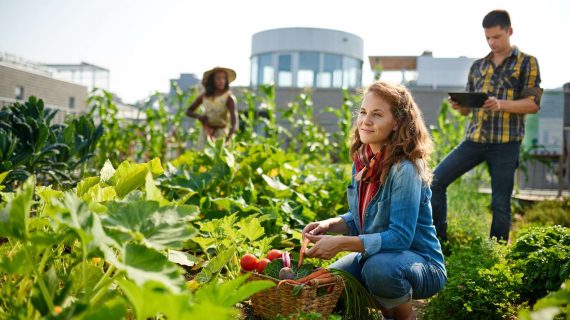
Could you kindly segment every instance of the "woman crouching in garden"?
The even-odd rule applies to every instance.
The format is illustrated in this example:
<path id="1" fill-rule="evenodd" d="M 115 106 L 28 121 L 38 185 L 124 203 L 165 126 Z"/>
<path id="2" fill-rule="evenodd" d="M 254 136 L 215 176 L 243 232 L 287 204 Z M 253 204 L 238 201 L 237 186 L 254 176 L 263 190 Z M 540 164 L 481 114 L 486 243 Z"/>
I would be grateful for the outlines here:
<path id="1" fill-rule="evenodd" d="M 353 160 L 353 179 L 347 190 L 349 212 L 339 217 L 311 223 L 304 228 L 303 233 L 314 245 L 306 254 L 310 257 L 330 259 L 342 251 L 352 251 L 328 267 L 350 272 L 370 291 L 377 301 L 385 318 L 414 319 L 411 300 L 428 298 L 442 289 L 447 279 L 442 251 L 433 225 L 430 202 L 431 192 L 429 186 L 432 177 L 427 163 L 433 146 L 420 111 L 408 90 L 401 86 L 379 81 L 369 86 L 365 91 L 351 140 L 350 152 Z M 327 233 L 335 233 L 343 235 L 324 235 Z"/>

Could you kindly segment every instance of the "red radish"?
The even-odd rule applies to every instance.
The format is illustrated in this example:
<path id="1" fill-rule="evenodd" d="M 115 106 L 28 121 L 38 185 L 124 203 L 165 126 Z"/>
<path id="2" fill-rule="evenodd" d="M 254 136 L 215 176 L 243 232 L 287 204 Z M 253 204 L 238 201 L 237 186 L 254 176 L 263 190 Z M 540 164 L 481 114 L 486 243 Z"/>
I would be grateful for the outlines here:
<path id="1" fill-rule="evenodd" d="M 257 268 L 258 260 L 253 254 L 246 253 L 242 258 L 241 257 L 240 264 L 243 270 L 248 271 L 252 271 Z"/>
<path id="2" fill-rule="evenodd" d="M 276 260 L 274 259 L 280 258 L 282 257 L 282 253 L 281 251 L 276 249 L 273 249 L 269 251 L 266 257 L 268 259 L 271 261 Z"/>
<path id="3" fill-rule="evenodd" d="M 263 258 L 259 259 L 257 264 L 256 269 L 258 273 L 262 273 L 269 262 L 272 262 L 268 259 L 266 258 Z"/>
<path id="4" fill-rule="evenodd" d="M 290 268 L 291 266 L 290 253 L 288 251 L 284 251 L 282 254 L 283 266 L 284 267 Z"/>

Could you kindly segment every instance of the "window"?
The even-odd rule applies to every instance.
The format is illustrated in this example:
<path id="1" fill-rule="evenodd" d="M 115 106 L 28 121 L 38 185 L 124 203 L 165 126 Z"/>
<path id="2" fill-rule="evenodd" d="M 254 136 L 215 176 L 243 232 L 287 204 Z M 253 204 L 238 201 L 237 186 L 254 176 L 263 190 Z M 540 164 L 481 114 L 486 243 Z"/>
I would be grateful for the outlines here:
<path id="1" fill-rule="evenodd" d="M 74 109 L 75 107 L 75 97 L 69 97 L 68 104 L 69 109 Z"/>
<path id="2" fill-rule="evenodd" d="M 22 86 L 16 86 L 15 89 L 15 99 L 20 100 L 24 100 L 24 87 Z"/>
<path id="3" fill-rule="evenodd" d="M 343 87 L 348 88 L 355 88 L 361 86 L 361 63 L 356 59 L 348 57 L 343 57 Z"/>
<path id="4" fill-rule="evenodd" d="M 255 56 L 251 58 L 251 85 L 253 86 L 257 86 L 258 84 L 258 58 L 259 57 Z"/>
<path id="5" fill-rule="evenodd" d="M 316 87 L 316 76 L 318 72 L 319 68 L 319 53 L 309 52 L 300 52 L 299 55 L 299 65 L 297 81 L 297 87 Z"/>
<path id="6" fill-rule="evenodd" d="M 259 84 L 269 84 L 274 83 L 274 75 L 273 58 L 272 54 L 263 54 L 259 56 L 259 65 L 258 74 Z"/>
<path id="7" fill-rule="evenodd" d="M 293 82 L 292 77 L 292 58 L 291 54 L 281 54 L 278 58 L 278 85 L 282 87 L 288 87 L 292 86 Z"/>
<path id="8" fill-rule="evenodd" d="M 318 80 L 318 86 L 322 88 L 340 88 L 342 85 L 342 58 L 340 55 L 330 54 L 324 54 L 323 71 L 319 73 Z"/>

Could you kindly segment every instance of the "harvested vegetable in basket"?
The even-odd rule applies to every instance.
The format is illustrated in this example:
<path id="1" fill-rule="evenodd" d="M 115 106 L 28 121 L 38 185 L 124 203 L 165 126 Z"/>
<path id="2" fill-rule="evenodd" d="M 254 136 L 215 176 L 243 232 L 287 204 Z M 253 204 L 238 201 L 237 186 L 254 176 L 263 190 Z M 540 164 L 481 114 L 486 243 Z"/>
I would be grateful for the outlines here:
<path id="1" fill-rule="evenodd" d="M 373 297 L 367 288 L 362 285 L 353 275 L 348 272 L 336 269 L 329 269 L 330 274 L 342 276 L 344 281 L 344 292 L 341 297 L 344 307 L 344 318 L 346 319 L 361 320 L 359 319 L 365 320 L 369 319 L 378 320 L 382 319 L 380 312 L 374 308 L 375 302 Z"/>

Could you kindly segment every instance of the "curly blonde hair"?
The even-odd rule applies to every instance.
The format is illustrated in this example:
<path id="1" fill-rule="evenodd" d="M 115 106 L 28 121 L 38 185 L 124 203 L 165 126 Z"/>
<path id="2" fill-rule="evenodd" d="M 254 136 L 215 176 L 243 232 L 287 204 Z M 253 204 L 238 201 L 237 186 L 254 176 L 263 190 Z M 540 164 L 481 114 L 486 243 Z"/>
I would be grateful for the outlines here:
<path id="1" fill-rule="evenodd" d="M 397 124 L 397 129 L 389 137 L 384 149 L 383 161 L 384 163 L 380 177 L 380 184 L 384 184 L 391 167 L 403 160 L 408 160 L 412 162 L 416 168 L 423 182 L 428 185 L 431 183 L 432 174 L 428 164 L 433 148 L 433 143 L 427 128 L 423 120 L 422 114 L 409 91 L 403 86 L 382 81 L 376 81 L 365 89 L 363 96 L 367 94 L 373 94 L 387 102 L 390 106 L 390 110 Z M 360 139 L 358 127 L 355 121 L 351 139 L 350 156 L 353 157 L 354 155 L 363 144 Z"/>

